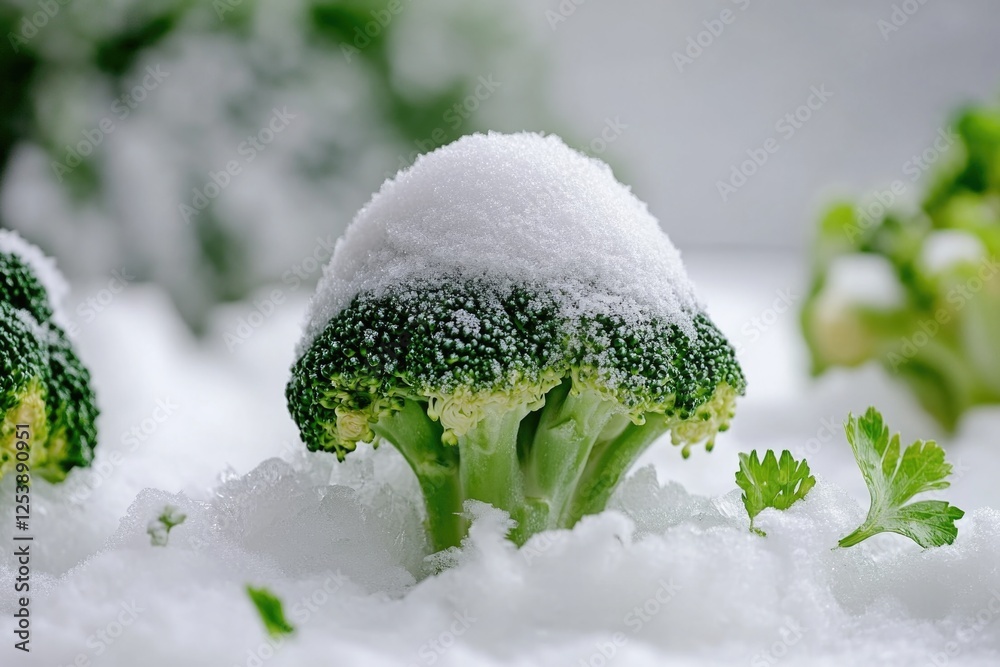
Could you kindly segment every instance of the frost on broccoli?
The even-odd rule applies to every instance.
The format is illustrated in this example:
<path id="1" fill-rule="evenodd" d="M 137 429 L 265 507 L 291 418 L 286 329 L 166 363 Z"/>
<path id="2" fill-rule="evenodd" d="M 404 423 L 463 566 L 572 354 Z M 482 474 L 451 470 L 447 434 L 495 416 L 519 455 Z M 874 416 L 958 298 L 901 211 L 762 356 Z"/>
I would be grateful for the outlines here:
<path id="1" fill-rule="evenodd" d="M 744 381 L 731 347 L 704 314 L 695 316 L 696 335 L 690 336 L 677 326 L 654 320 L 632 324 L 610 316 L 573 321 L 561 315 L 557 298 L 538 285 L 500 291 L 487 284 L 469 281 L 432 287 L 414 286 L 376 298 L 361 296 L 334 318 L 294 366 L 287 392 L 290 408 L 309 449 L 333 451 L 341 460 L 361 442 L 387 440 L 401 452 L 415 472 L 425 495 L 430 533 L 436 549 L 459 543 L 467 526 L 460 515 L 464 499 L 477 499 L 507 510 L 519 524 L 511 537 L 520 542 L 539 530 L 571 526 L 584 515 L 601 511 L 621 478 L 650 443 L 669 431 L 686 454 L 693 444 L 704 441 L 710 448 L 716 433 L 726 429 Z"/>
<path id="2" fill-rule="evenodd" d="M 38 273 L 55 270 L 38 263 L 41 253 L 12 233 L 0 230 L 0 398 L 0 478 L 12 470 L 17 464 L 17 425 L 28 425 L 30 434 L 28 461 L 32 474 L 54 481 L 61 481 L 72 467 L 89 465 L 96 441 L 97 408 L 88 372 L 76 355 L 65 333 L 56 321 L 50 289 Z"/>

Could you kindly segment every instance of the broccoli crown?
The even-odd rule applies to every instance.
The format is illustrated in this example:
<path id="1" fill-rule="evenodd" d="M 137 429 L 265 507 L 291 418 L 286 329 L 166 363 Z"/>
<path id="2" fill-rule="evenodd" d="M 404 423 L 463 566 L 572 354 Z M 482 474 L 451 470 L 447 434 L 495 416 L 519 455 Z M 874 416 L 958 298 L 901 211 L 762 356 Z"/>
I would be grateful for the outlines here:
<path id="1" fill-rule="evenodd" d="M 552 293 L 537 285 L 499 287 L 484 280 L 451 279 L 437 284 L 359 295 L 330 321 L 294 365 L 286 392 L 290 410 L 309 449 L 333 451 L 341 460 L 361 442 L 387 440 L 399 449 L 416 473 L 425 497 L 431 541 L 437 549 L 457 544 L 463 536 L 462 501 L 474 498 L 507 510 L 519 525 L 511 539 L 520 542 L 541 529 L 572 526 L 581 516 L 602 510 L 620 479 L 649 444 L 668 431 L 686 455 L 692 443 L 705 442 L 710 447 L 717 432 L 727 429 L 736 395 L 744 392 L 745 382 L 731 346 L 703 313 L 693 315 L 690 328 L 653 317 L 639 318 L 620 314 L 634 309 L 604 308 L 596 314 L 561 293 Z"/>
<path id="2" fill-rule="evenodd" d="M 334 317 L 293 368 L 287 392 L 290 408 L 309 449 L 335 451 L 341 460 L 359 442 L 373 439 L 371 426 L 408 399 L 428 402 L 428 414 L 443 425 L 445 442 L 451 443 L 477 425 L 489 410 L 542 407 L 546 393 L 569 377 L 577 391 L 587 389 L 598 393 L 637 424 L 653 413 L 685 421 L 709 404 L 720 385 L 742 394 L 746 384 L 730 344 L 703 313 L 693 317 L 694 336 L 689 336 L 679 325 L 651 318 L 636 323 L 614 314 L 568 317 L 558 298 L 538 286 L 496 288 L 483 281 L 465 281 L 356 297 L 348 307 Z"/>
<path id="3" fill-rule="evenodd" d="M 97 439 L 96 429 L 97 407 L 88 372 L 75 353 L 65 333 L 53 321 L 53 308 L 47 292 L 28 264 L 16 254 L 0 252 L 0 282 L 4 288 L 0 298 L 0 479 L 17 464 L 17 425 L 28 425 L 30 429 L 28 460 L 32 473 L 53 481 L 60 481 L 72 467 L 89 465 Z"/>
<path id="4" fill-rule="evenodd" d="M 0 252 L 0 298 L 15 309 L 27 311 L 38 322 L 47 322 L 52 319 L 53 313 L 46 290 L 38 278 L 24 259 L 16 253 L 10 253 Z"/>

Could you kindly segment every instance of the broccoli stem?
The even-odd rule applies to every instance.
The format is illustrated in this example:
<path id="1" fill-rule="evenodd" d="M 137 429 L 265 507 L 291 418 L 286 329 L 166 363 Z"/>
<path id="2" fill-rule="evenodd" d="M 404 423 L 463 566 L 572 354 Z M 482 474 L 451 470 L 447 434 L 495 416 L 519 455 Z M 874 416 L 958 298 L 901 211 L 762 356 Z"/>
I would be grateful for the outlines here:
<path id="1" fill-rule="evenodd" d="M 615 415 L 618 405 L 592 390 L 574 391 L 572 380 L 568 378 L 549 392 L 524 462 L 528 501 L 536 513 L 533 519 L 540 529 L 568 527 L 571 501 L 592 449 L 607 424 Z"/>
<path id="2" fill-rule="evenodd" d="M 424 496 L 427 518 L 427 529 L 435 552 L 459 545 L 468 528 L 468 523 L 463 514 L 463 499 L 458 450 L 441 442 L 442 428 L 439 423 L 430 419 L 426 413 L 426 406 L 418 401 L 406 400 L 401 409 L 383 417 L 372 428 L 375 433 L 391 443 L 403 456 L 415 474 Z"/>
<path id="3" fill-rule="evenodd" d="M 458 437 L 459 473 L 464 498 L 477 500 L 507 511 L 518 524 L 511 536 L 523 534 L 527 522 L 524 492 L 524 481 L 518 458 L 517 443 L 520 422 L 528 413 L 528 408 L 524 406 L 504 412 L 488 412 L 479 423 L 468 432 Z"/>
<path id="4" fill-rule="evenodd" d="M 629 470 L 639 457 L 652 443 L 669 429 L 669 423 L 666 418 L 652 414 L 643 425 L 630 424 L 618 435 L 595 444 L 577 486 L 573 499 L 568 508 L 568 519 L 564 525 L 571 527 L 584 516 L 603 511 L 623 475 Z"/>

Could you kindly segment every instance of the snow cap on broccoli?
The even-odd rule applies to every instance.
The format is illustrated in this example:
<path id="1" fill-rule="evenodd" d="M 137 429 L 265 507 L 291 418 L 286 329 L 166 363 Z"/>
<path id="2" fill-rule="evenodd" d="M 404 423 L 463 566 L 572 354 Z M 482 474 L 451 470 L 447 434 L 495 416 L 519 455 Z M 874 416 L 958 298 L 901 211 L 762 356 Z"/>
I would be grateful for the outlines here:
<path id="1" fill-rule="evenodd" d="M 424 492 L 432 543 L 439 548 L 458 543 L 465 530 L 461 502 L 474 498 L 504 509 L 519 523 L 511 537 L 520 542 L 541 529 L 572 526 L 582 515 L 601 511 L 624 473 L 653 440 L 669 431 L 676 445 L 712 444 L 716 433 L 726 428 L 745 383 L 731 347 L 700 307 L 677 252 L 645 205 L 616 180 L 606 164 L 577 153 L 554 136 L 489 134 L 469 136 L 423 157 L 384 186 L 358 214 L 339 243 L 316 293 L 287 391 L 290 410 L 309 449 L 333 451 L 342 459 L 361 442 L 385 440 L 397 447 L 412 466 Z"/>
<path id="2" fill-rule="evenodd" d="M 64 320 L 58 307 L 66 288 L 53 262 L 13 232 L 0 229 L 0 382 L 0 478 L 14 470 L 19 461 L 25 461 L 33 474 L 55 482 L 63 479 L 70 468 L 90 464 L 96 442 L 96 420 L 98 412 L 88 372 L 78 358 L 62 327 Z M 20 443 L 27 444 L 26 454 L 18 449 Z M 23 438 L 23 425 L 27 425 L 29 437 Z"/>

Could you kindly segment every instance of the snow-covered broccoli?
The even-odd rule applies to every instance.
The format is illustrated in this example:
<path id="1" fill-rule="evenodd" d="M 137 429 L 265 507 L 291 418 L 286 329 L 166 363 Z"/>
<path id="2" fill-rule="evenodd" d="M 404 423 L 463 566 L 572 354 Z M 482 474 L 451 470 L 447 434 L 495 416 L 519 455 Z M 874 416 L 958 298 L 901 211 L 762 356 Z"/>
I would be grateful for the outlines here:
<path id="1" fill-rule="evenodd" d="M 56 304 L 65 289 L 53 263 L 13 232 L 0 230 L 0 377 L 0 478 L 11 471 L 25 455 L 18 448 L 18 442 L 27 443 L 27 463 L 32 475 L 59 482 L 72 467 L 89 465 L 96 442 L 96 420 L 98 412 L 87 369 L 81 363 L 59 321 Z M 19 425 L 27 425 L 29 437 L 24 439 Z"/>
<path id="2" fill-rule="evenodd" d="M 358 215 L 339 244 L 313 302 L 309 321 L 287 391 L 290 410 L 309 449 L 333 451 L 341 460 L 361 442 L 388 441 L 400 451 L 414 471 L 425 496 L 428 530 L 435 549 L 458 544 L 468 527 L 461 513 L 465 499 L 479 500 L 508 511 L 518 524 L 510 536 L 519 544 L 540 530 L 573 526 L 582 516 L 602 511 L 623 475 L 652 442 L 669 431 L 686 456 L 691 445 L 705 441 L 710 448 L 717 433 L 726 429 L 745 382 L 733 350 L 696 301 L 677 252 L 642 203 L 614 179 L 608 166 L 574 152 L 553 136 L 489 134 L 468 137 L 424 157 L 385 186 Z"/>
<path id="3" fill-rule="evenodd" d="M 904 175 L 915 178 L 937 161 L 940 165 L 919 210 L 909 213 L 894 205 L 906 191 L 901 179 L 859 206 L 843 202 L 832 207 L 822 220 L 815 250 L 813 287 L 803 313 L 803 326 L 816 374 L 832 366 L 856 366 L 875 359 L 910 386 L 926 409 L 948 429 L 954 428 L 960 416 L 973 405 L 1000 402 L 1000 355 L 996 354 L 1000 333 L 1000 107 L 982 107 L 965 110 L 954 125 L 954 133 L 940 131 L 932 147 L 906 164 Z"/>

